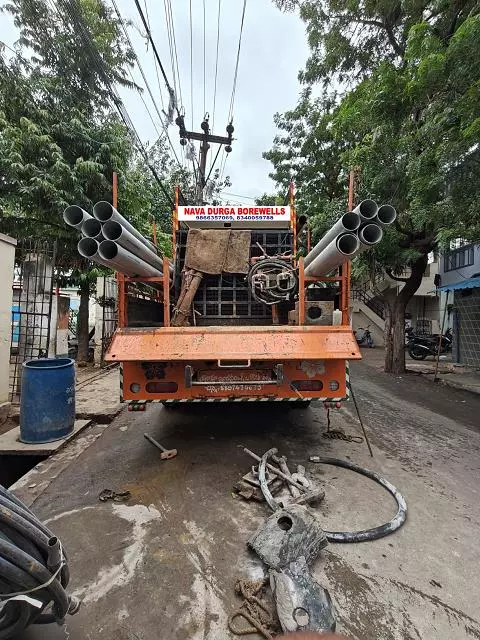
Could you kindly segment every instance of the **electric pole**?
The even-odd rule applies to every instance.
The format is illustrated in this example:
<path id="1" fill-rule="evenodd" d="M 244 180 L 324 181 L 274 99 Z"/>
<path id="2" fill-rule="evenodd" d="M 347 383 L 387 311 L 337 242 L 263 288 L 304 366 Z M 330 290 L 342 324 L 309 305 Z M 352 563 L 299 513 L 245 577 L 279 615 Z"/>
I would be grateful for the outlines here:
<path id="1" fill-rule="evenodd" d="M 226 128 L 227 136 L 220 136 L 210 133 L 209 120 L 209 115 L 205 114 L 204 119 L 201 125 L 202 132 L 187 131 L 185 127 L 184 115 L 179 115 L 176 119 L 176 123 L 179 128 L 180 144 L 184 146 L 190 141 L 196 140 L 200 142 L 199 161 L 199 170 L 197 180 L 197 187 L 196 196 L 197 204 L 203 204 L 203 191 L 207 182 L 206 173 L 207 157 L 211 142 L 221 145 L 225 145 L 225 151 L 229 154 L 232 150 L 231 144 L 232 144 L 234 128 L 231 121 Z"/>

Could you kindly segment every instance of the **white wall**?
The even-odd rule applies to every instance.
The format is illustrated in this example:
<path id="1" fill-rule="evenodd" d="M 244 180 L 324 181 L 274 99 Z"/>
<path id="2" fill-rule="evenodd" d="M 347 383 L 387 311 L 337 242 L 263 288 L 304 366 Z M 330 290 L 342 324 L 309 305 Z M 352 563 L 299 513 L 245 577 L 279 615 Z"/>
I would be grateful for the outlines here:
<path id="1" fill-rule="evenodd" d="M 0 406 L 4 403 L 8 402 L 9 396 L 9 371 L 10 351 L 12 308 L 12 293 L 14 262 L 15 254 L 16 240 L 0 233 Z"/>
<path id="2" fill-rule="evenodd" d="M 360 327 L 365 328 L 369 327 L 374 343 L 377 347 L 384 346 L 384 334 L 385 324 L 383 320 L 361 301 L 355 300 L 352 303 L 352 313 L 351 318 L 352 328 L 355 333 Z"/>

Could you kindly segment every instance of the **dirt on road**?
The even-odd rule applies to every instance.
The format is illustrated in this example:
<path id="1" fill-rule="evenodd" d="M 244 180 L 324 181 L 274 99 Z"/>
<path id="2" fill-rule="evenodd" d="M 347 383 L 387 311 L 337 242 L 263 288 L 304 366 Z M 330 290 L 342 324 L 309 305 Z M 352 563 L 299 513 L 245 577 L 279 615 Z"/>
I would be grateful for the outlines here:
<path id="1" fill-rule="evenodd" d="M 61 538 L 69 553 L 72 591 L 85 600 L 81 612 L 67 621 L 70 640 L 155 640 L 159 638 L 182 640 L 218 640 L 232 637 L 227 628 L 227 617 L 240 604 L 233 591 L 236 578 L 256 578 L 263 575 L 263 564 L 246 548 L 246 541 L 270 512 L 265 504 L 247 503 L 232 494 L 232 485 L 252 464 L 238 445 L 245 445 L 259 453 L 275 445 L 293 466 L 300 463 L 325 487 L 326 499 L 316 509 L 326 530 L 356 530 L 381 524 L 395 515 L 395 503 L 385 491 L 367 479 L 346 470 L 308 463 L 309 455 L 317 454 L 350 460 L 381 473 L 400 489 L 408 502 L 408 522 L 396 533 L 377 541 L 358 544 L 329 544 L 315 564 L 314 575 L 330 592 L 337 611 L 337 630 L 356 640 L 480 639 L 480 615 L 478 609 L 480 550 L 479 543 L 480 397 L 437 386 L 415 374 L 392 378 L 365 362 L 352 364 L 352 377 L 355 394 L 373 445 L 373 460 L 364 444 L 327 440 L 321 436 L 327 426 L 323 406 L 299 409 L 283 406 L 207 405 L 170 410 L 151 404 L 145 413 L 122 412 L 108 427 L 92 435 L 90 446 L 53 479 L 35 501 L 33 508 Z M 332 416 L 332 426 L 358 435 L 359 425 L 351 402 Z M 104 488 L 130 491 L 133 497 L 126 503 L 99 503 L 98 496 Z M 24 640 L 66 638 L 65 628 L 29 629 Z M 145 431 L 179 454 L 174 460 L 162 461 L 157 450 L 142 437 Z"/>

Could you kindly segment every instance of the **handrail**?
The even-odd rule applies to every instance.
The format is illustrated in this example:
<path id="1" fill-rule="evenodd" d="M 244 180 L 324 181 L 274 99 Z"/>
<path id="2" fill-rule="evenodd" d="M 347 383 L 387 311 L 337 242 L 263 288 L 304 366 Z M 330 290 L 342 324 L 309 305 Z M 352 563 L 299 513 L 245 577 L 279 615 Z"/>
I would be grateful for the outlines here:
<path id="1" fill-rule="evenodd" d="M 385 320 L 385 308 L 384 304 L 362 289 L 352 289 L 351 294 L 352 299 L 361 301 L 367 306 L 383 320 Z"/>

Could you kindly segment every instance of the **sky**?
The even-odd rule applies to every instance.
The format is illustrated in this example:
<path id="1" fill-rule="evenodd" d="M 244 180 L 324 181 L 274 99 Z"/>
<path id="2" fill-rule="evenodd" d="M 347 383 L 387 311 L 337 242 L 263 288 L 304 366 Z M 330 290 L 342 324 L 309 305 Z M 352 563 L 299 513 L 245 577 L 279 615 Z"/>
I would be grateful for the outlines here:
<path id="1" fill-rule="evenodd" d="M 297 74 L 305 63 L 308 53 L 304 24 L 296 14 L 279 12 L 271 0 L 247 0 L 233 113 L 234 135 L 233 149 L 226 162 L 224 176 L 230 176 L 232 184 L 223 196 L 231 202 L 250 203 L 252 198 L 274 191 L 274 184 L 268 175 L 272 168 L 271 164 L 262 158 L 262 153 L 271 147 L 276 130 L 273 120 L 274 112 L 283 112 L 295 106 L 300 90 Z M 171 0 L 180 82 L 177 86 L 177 101 L 184 106 L 186 128 L 192 128 L 198 132 L 205 112 L 210 113 L 210 125 L 213 119 L 214 87 L 217 33 L 218 0 Z M 243 0 L 221 0 L 218 69 L 214 129 L 215 134 L 225 136 L 238 46 Z M 147 40 L 134 0 L 116 0 L 123 17 L 131 22 L 128 31 L 157 105 L 161 110 L 161 102 L 152 49 Z M 119 93 L 143 143 L 153 143 L 158 137 L 159 119 L 146 90 L 142 94 L 157 126 L 153 124 L 137 91 L 119 88 Z M 174 85 L 165 12 L 165 0 L 141 0 L 140 4 L 147 7 L 151 33 L 170 84 Z M 0 14 L 0 39 L 12 46 L 18 35 L 9 17 Z M 177 126 L 173 123 L 168 131 L 178 156 L 182 160 Z M 193 75 L 190 66 L 190 1 L 192 6 Z M 136 83 L 146 87 L 136 66 L 133 71 Z M 205 84 L 204 79 L 204 3 L 205 7 Z M 162 81 L 163 98 L 166 103 L 166 87 Z M 210 153 L 216 154 L 217 146 L 213 144 Z"/>

